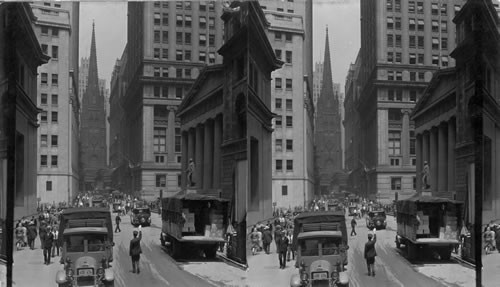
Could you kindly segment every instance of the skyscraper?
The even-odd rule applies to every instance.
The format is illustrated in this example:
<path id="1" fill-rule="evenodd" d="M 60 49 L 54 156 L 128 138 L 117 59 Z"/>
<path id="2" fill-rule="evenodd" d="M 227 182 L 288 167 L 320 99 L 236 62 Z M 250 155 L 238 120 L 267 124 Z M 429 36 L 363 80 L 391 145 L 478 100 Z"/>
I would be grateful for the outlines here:
<path id="1" fill-rule="evenodd" d="M 321 91 L 317 105 L 315 132 L 316 185 L 316 192 L 322 195 L 326 195 L 333 191 L 338 191 L 341 183 L 336 180 L 336 176 L 342 169 L 341 132 L 340 128 L 341 122 L 338 94 L 334 92 L 334 88 L 332 78 L 329 40 L 327 27 L 326 31 L 325 50 L 323 66 L 323 75 Z"/>
<path id="2" fill-rule="evenodd" d="M 104 176 L 107 168 L 106 159 L 106 118 L 103 93 L 99 88 L 96 48 L 95 35 L 95 25 L 93 24 L 87 86 L 82 101 L 81 130 L 81 165 L 84 186 L 83 190 L 91 190 L 104 187 Z"/>
<path id="3" fill-rule="evenodd" d="M 51 57 L 50 61 L 39 68 L 39 95 L 37 104 L 42 109 L 37 144 L 39 155 L 37 170 L 37 196 L 41 203 L 68 202 L 79 191 L 78 150 L 80 119 L 80 102 L 78 92 L 78 60 L 79 38 L 79 3 L 73 2 L 49 3 L 32 3 L 34 14 L 38 17 L 35 29 L 43 51 Z"/>

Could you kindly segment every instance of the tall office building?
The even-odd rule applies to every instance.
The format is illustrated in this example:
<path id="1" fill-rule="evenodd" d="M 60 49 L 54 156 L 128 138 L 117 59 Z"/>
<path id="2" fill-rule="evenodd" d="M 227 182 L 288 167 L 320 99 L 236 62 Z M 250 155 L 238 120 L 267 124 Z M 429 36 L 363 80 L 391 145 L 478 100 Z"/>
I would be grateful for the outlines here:
<path id="1" fill-rule="evenodd" d="M 37 18 L 35 30 L 43 51 L 51 57 L 50 61 L 39 68 L 39 95 L 37 105 L 42 109 L 41 113 L 37 144 L 39 154 L 37 180 L 37 197 L 41 203 L 68 202 L 79 192 L 79 148 L 80 104 L 78 92 L 78 67 L 79 31 L 79 3 L 73 2 L 50 3 L 46 2 L 34 2 L 32 5 L 33 11 Z"/>
<path id="2" fill-rule="evenodd" d="M 456 43 L 455 26 L 452 20 L 456 12 L 465 1 L 461 0 L 437 0 L 427 1 L 389 0 L 383 1 L 361 0 L 361 42 L 359 75 L 358 81 L 361 91 L 360 97 L 357 101 L 357 110 L 360 115 L 360 126 L 361 132 L 356 140 L 360 145 L 360 159 L 358 163 L 366 172 L 361 193 L 384 202 L 392 202 L 399 194 L 399 198 L 412 195 L 416 188 L 416 179 L 415 139 L 414 124 L 409 120 L 409 115 L 415 104 L 437 69 L 454 66 L 454 60 L 449 56 Z"/>
<path id="3" fill-rule="evenodd" d="M 309 52 L 311 38 L 306 34 L 312 18 L 312 1 L 270 1 L 259 1 L 270 24 L 268 31 L 268 37 L 278 59 L 284 62 L 282 68 L 272 72 L 271 98 L 273 111 L 277 116 L 274 121 L 274 131 L 272 135 L 272 159 L 273 164 L 272 181 L 272 196 L 276 208 L 292 208 L 306 205 L 312 198 L 314 191 L 314 170 L 313 143 L 314 107 L 312 90 L 312 71 L 308 70 L 311 66 L 312 59 Z"/>
<path id="4" fill-rule="evenodd" d="M 172 193 L 180 190 L 181 182 L 181 140 L 180 125 L 175 115 L 177 107 L 204 67 L 210 64 L 222 63 L 222 57 L 216 53 L 223 43 L 222 6 L 220 2 L 212 1 L 187 1 L 165 2 L 157 1 L 153 2 L 132 2 L 128 4 L 128 27 L 127 60 L 123 77 L 125 92 L 122 101 L 124 119 L 128 128 L 124 136 L 123 149 L 129 170 L 130 184 L 126 185 L 129 191 L 140 192 L 142 197 L 157 199 L 160 190 Z"/>
<path id="5" fill-rule="evenodd" d="M 93 24 L 88 74 L 88 82 L 82 100 L 81 129 L 81 168 L 83 184 L 82 189 L 89 190 L 100 189 L 104 187 L 104 176 L 106 175 L 107 167 L 106 160 L 107 156 L 106 137 L 106 117 L 103 91 L 99 87 L 97 60 L 95 33 L 95 25 Z"/>

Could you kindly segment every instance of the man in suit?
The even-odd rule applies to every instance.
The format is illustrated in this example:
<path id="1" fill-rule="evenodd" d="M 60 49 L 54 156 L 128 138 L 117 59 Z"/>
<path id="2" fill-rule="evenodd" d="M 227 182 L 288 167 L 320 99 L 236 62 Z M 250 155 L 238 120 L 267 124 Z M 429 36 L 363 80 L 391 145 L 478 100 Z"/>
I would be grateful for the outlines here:
<path id="1" fill-rule="evenodd" d="M 278 252 L 279 259 L 280 263 L 280 269 L 285 269 L 286 267 L 286 254 L 288 249 L 289 241 L 288 237 L 286 235 L 285 229 L 284 231 L 283 229 L 280 237 L 277 242 L 279 243 Z"/>
<path id="2" fill-rule="evenodd" d="M 54 235 L 50 226 L 47 227 L 47 232 L 44 234 L 43 245 L 44 264 L 48 265 L 50 264 L 52 247 L 54 239 Z"/>
<path id="3" fill-rule="evenodd" d="M 375 256 L 377 255 L 375 250 L 376 236 L 375 231 L 376 233 L 376 229 L 374 227 L 373 232 L 373 234 L 369 233 L 368 236 L 368 242 L 365 243 L 364 256 L 366 260 L 368 269 L 368 275 L 375 276 L 374 266 Z"/>
<path id="4" fill-rule="evenodd" d="M 140 224 L 139 229 L 139 231 L 133 231 L 133 237 L 134 237 L 130 242 L 129 255 L 131 256 L 133 269 L 133 273 L 136 273 L 136 269 L 138 274 L 139 272 L 140 274 L 140 269 L 139 265 L 140 255 L 142 252 L 140 244 L 140 242 L 142 238 L 142 233 L 141 229 L 142 227 Z"/>

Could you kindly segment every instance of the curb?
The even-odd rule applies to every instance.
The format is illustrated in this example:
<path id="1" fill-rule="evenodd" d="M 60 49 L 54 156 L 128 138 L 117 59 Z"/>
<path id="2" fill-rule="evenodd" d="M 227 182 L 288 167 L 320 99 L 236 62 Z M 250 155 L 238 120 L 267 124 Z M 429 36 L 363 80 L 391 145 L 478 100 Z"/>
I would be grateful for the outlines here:
<path id="1" fill-rule="evenodd" d="M 229 258 L 223 254 L 221 253 L 217 253 L 217 258 L 218 258 L 229 264 L 234 266 L 244 271 L 245 271 L 248 269 L 248 265 L 240 263 L 236 261 Z"/>
<path id="2" fill-rule="evenodd" d="M 470 268 L 475 269 L 476 265 L 472 263 L 461 258 L 459 257 L 461 256 L 455 255 L 452 253 L 452 259 L 456 261 L 461 264 L 465 265 Z"/>

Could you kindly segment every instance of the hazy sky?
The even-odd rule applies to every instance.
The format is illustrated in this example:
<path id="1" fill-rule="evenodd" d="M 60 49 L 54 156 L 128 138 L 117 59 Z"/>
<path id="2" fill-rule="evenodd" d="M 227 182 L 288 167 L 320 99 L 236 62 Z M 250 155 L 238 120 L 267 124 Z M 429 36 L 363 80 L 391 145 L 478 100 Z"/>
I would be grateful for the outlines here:
<path id="1" fill-rule="evenodd" d="M 332 73 L 333 81 L 341 84 L 341 90 L 343 90 L 349 64 L 354 61 L 360 46 L 360 7 L 359 0 L 313 0 L 313 62 L 323 61 L 325 42 L 325 29 L 328 24 L 330 44 L 330 50 L 332 62 Z M 127 39 L 126 35 L 127 29 L 127 5 L 125 1 L 107 2 L 81 2 L 80 7 L 80 57 L 88 57 L 90 53 L 92 23 L 94 19 L 96 27 L 96 40 L 99 77 L 106 79 L 108 86 L 116 59 L 121 57 Z"/>

